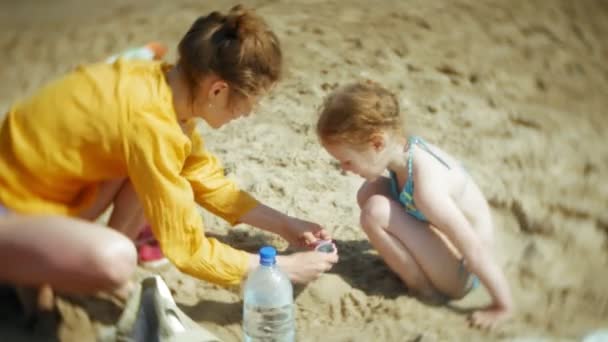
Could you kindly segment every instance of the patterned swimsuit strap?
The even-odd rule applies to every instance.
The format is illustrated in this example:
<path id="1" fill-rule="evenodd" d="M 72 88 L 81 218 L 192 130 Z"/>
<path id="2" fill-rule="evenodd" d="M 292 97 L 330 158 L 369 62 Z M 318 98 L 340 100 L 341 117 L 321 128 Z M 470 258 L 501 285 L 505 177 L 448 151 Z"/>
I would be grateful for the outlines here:
<path id="1" fill-rule="evenodd" d="M 418 138 L 414 136 L 413 136 L 408 139 L 408 158 L 407 162 L 408 166 L 408 175 L 404 190 L 410 194 L 412 194 L 413 190 L 413 153 L 412 148 L 414 143 L 415 144 L 416 143 Z"/>
<path id="2" fill-rule="evenodd" d="M 415 143 L 417 145 L 433 156 L 433 157 L 449 169 L 451 169 L 449 165 L 429 148 L 426 143 L 422 138 L 415 136 L 411 136 L 408 140 L 409 155 L 408 158 L 408 178 L 411 174 L 411 168 L 412 160 L 411 162 L 412 156 L 412 147 Z"/>

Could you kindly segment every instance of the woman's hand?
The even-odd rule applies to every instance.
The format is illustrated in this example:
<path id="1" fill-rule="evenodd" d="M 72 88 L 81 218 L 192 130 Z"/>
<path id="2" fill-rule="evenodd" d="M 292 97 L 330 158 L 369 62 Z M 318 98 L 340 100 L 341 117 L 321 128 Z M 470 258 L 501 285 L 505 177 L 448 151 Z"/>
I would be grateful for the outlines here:
<path id="1" fill-rule="evenodd" d="M 289 217 L 286 221 L 285 226 L 280 235 L 292 245 L 299 247 L 313 247 L 318 240 L 327 240 L 331 239 L 330 234 L 319 225 L 311 222 L 292 217 Z"/>
<path id="2" fill-rule="evenodd" d="M 282 236 L 285 239 L 292 245 L 300 247 L 312 247 L 317 240 L 322 239 L 331 239 L 331 236 L 318 224 L 292 217 L 275 210 L 262 204 L 260 204 L 242 217 L 239 221 Z"/>

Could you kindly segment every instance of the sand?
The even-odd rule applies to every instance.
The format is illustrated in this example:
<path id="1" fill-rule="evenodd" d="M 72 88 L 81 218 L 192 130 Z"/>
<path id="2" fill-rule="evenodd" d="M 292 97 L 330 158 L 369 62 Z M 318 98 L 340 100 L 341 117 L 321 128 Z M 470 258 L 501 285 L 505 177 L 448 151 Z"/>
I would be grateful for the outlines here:
<path id="1" fill-rule="evenodd" d="M 286 77 L 271 96 L 262 103 L 256 115 L 217 131 L 202 126 L 209 148 L 222 158 L 231 177 L 266 203 L 295 215 L 320 222 L 337 238 L 342 260 L 332 271 L 306 287 L 297 287 L 297 324 L 299 341 L 453 341 L 539 339 L 548 341 L 575 340 L 587 332 L 608 325 L 608 185 L 608 148 L 606 141 L 608 94 L 608 3 L 600 0 L 479 1 L 475 0 L 443 1 L 435 0 L 375 1 L 264 0 L 245 2 L 265 16 L 281 39 L 287 60 Z M 406 291 L 371 248 L 359 226 L 355 194 L 362 179 L 344 174 L 319 146 L 314 133 L 315 111 L 325 94 L 335 86 L 361 77 L 374 79 L 397 91 L 408 117 L 409 128 L 462 159 L 489 199 L 498 232 L 497 256 L 506 271 L 519 312 L 497 332 L 482 332 L 466 327 L 466 310 L 487 302 L 487 294 L 481 289 L 449 308 L 428 307 L 407 296 Z M 230 6 L 222 1 L 23 0 L 18 2 L 0 1 L 0 110 L 79 63 L 94 61 L 121 50 L 156 39 L 174 46 L 197 15 Z M 241 307 L 239 289 L 225 289 L 201 282 L 170 269 L 162 273 L 180 306 L 197 322 L 228 342 L 240 339 Z M 41 329 L 40 340 L 93 341 L 96 331 L 117 321 L 121 306 L 103 299 L 63 299 L 58 303 L 64 322 Z M 208 231 L 250 251 L 267 242 L 285 249 L 284 241 L 242 225 L 231 230 L 225 223 L 204 213 Z M 15 305 L 6 296 L 0 316 L 0 341 L 35 340 L 16 315 Z M 167 59 L 176 57 L 174 47 Z"/>

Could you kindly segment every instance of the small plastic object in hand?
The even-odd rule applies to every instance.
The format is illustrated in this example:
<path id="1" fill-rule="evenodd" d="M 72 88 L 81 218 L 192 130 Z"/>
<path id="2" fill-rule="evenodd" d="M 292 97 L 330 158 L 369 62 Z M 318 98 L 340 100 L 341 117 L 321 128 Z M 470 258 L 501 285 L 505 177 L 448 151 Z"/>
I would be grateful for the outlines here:
<path id="1" fill-rule="evenodd" d="M 333 241 L 334 240 L 321 240 L 316 243 L 314 250 L 317 251 L 327 253 L 334 253 L 338 250 L 337 249 Z"/>

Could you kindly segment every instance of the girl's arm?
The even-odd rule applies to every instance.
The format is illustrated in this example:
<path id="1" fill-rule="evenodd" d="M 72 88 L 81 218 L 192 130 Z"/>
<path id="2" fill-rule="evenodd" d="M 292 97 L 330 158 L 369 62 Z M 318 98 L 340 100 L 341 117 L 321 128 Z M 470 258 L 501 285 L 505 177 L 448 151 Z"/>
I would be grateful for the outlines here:
<path id="1" fill-rule="evenodd" d="M 444 233 L 463 255 L 469 270 L 478 276 L 491 295 L 493 302 L 486 310 L 496 310 L 506 313 L 512 312 L 513 306 L 510 291 L 505 275 L 491 254 L 489 246 L 485 246 L 473 229 L 469 222 L 445 189 L 448 185 L 445 176 L 441 175 L 442 171 L 429 167 L 424 170 L 424 176 L 419 176 L 415 178 L 416 189 L 414 199 L 417 206 L 435 227 Z"/>

